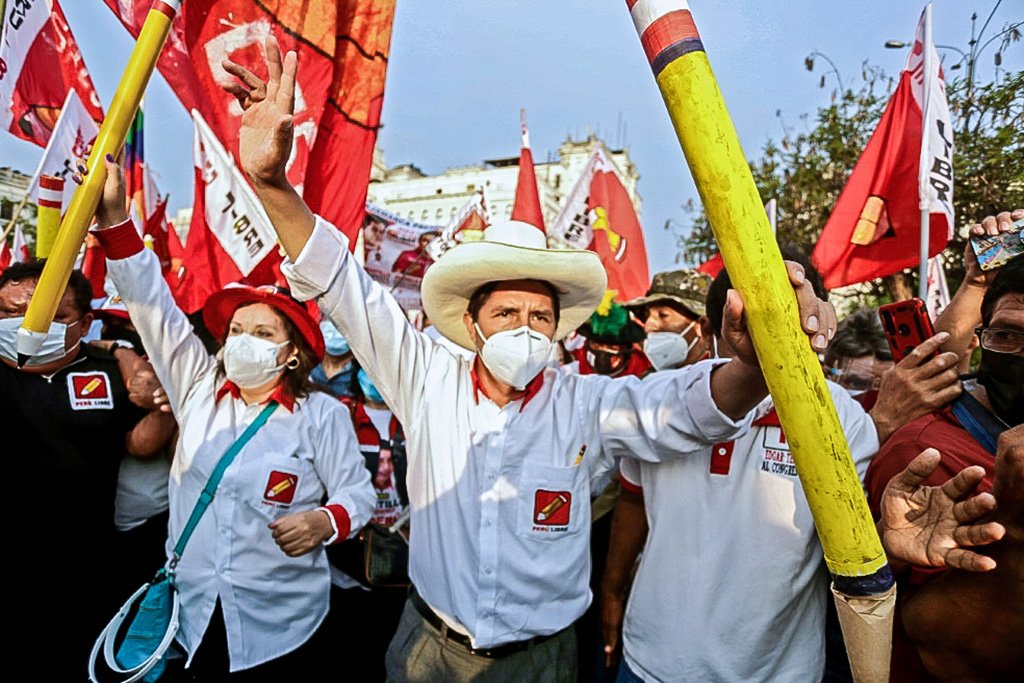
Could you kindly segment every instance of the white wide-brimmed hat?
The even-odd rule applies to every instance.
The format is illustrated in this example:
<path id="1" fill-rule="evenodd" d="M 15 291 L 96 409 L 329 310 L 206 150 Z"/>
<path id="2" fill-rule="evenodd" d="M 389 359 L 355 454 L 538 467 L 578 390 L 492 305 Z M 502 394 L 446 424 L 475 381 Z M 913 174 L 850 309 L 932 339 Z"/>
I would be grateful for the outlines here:
<path id="1" fill-rule="evenodd" d="M 536 280 L 546 282 L 553 286 L 559 297 L 560 315 L 555 334 L 556 341 L 565 337 L 589 318 L 601 301 L 606 289 L 607 276 L 598 254 L 584 250 L 548 250 L 544 231 L 530 224 L 518 220 L 492 224 L 484 232 L 481 240 L 461 244 L 449 250 L 435 263 L 428 268 L 423 278 L 421 294 L 424 310 L 431 322 L 446 338 L 467 349 L 476 350 L 463 320 L 463 315 L 474 292 L 486 283 L 513 280 Z"/>

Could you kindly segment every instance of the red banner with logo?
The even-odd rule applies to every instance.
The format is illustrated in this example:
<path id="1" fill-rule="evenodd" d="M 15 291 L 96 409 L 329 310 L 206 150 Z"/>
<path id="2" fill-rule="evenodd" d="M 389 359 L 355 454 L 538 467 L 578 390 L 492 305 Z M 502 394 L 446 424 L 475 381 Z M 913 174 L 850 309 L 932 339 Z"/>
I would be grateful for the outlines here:
<path id="1" fill-rule="evenodd" d="M 90 117 L 99 123 L 103 117 L 102 107 L 74 37 L 57 0 L 37 0 L 33 2 L 18 1 L 6 3 L 3 19 L 3 35 L 0 44 L 0 125 L 16 136 L 41 146 L 46 145 L 55 126 L 69 90 L 75 88 Z"/>

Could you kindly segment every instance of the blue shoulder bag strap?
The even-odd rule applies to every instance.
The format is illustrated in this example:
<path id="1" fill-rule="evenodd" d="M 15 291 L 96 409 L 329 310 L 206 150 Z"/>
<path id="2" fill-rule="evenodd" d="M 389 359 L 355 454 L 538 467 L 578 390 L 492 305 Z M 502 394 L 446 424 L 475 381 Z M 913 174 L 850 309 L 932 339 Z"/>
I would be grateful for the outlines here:
<path id="1" fill-rule="evenodd" d="M 997 449 L 998 432 L 994 434 L 984 426 L 972 410 L 972 403 L 977 404 L 976 400 L 965 392 L 961 397 L 955 400 L 950 406 L 953 414 L 968 433 L 988 452 L 994 455 Z M 979 404 L 977 407 L 983 409 Z"/>
<path id="2" fill-rule="evenodd" d="M 215 468 L 200 495 L 173 551 L 170 567 L 173 570 L 181 556 L 189 539 L 214 497 L 217 488 L 226 470 L 238 454 L 251 438 L 263 425 L 279 405 L 275 402 L 271 401 L 224 454 Z"/>

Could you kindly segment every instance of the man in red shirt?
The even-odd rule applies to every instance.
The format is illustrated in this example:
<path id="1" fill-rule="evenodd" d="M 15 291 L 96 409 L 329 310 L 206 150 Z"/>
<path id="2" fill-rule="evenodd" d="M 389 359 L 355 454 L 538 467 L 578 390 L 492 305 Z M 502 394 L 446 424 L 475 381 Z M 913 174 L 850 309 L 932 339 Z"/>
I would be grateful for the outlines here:
<path id="1" fill-rule="evenodd" d="M 977 378 L 964 381 L 964 394 L 950 405 L 915 420 L 898 430 L 883 446 L 867 472 L 866 485 L 874 514 L 888 482 L 925 448 L 935 448 L 942 454 L 940 463 L 924 483 L 937 486 L 969 465 L 985 469 L 978 490 L 995 494 L 998 508 L 993 519 L 1006 527 L 1006 536 L 986 552 L 994 561 L 984 563 L 980 574 L 945 569 L 942 562 L 914 565 L 900 578 L 900 607 L 893 641 L 893 681 L 929 680 L 929 676 L 943 678 L 1024 676 L 1024 655 L 1019 645 L 1024 639 L 1024 595 L 1019 588 L 1024 577 L 1024 424 L 1024 258 L 1017 256 L 999 271 L 981 300 L 981 327 L 976 328 L 983 354 Z"/>

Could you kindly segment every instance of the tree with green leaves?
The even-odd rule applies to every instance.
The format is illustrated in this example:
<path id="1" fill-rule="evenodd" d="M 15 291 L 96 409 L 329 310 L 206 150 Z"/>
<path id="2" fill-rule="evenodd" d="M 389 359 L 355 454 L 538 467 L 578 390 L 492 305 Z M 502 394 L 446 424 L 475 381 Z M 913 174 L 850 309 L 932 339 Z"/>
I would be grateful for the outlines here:
<path id="1" fill-rule="evenodd" d="M 819 108 L 813 117 L 804 117 L 804 131 L 787 130 L 779 143 L 769 138 L 762 149 L 760 158 L 749 163 L 762 198 L 777 200 L 777 231 L 780 242 L 791 243 L 810 254 L 847 180 L 875 128 L 896 83 L 878 68 L 863 64 L 859 87 L 834 92 L 830 104 Z M 959 77 L 948 86 L 947 94 L 954 123 L 954 204 L 958 229 L 998 211 L 1024 206 L 1024 70 L 1007 74 L 998 81 L 980 85 Z M 702 208 L 690 203 L 691 231 L 677 235 L 680 261 L 698 265 L 718 251 Z M 911 296 L 916 289 L 916 272 L 909 270 L 858 287 L 852 298 L 868 305 Z M 942 256 L 951 288 L 963 278 L 962 254 L 965 244 L 964 229 L 957 230 Z M 809 56 L 807 64 L 811 70 L 814 62 Z"/>

